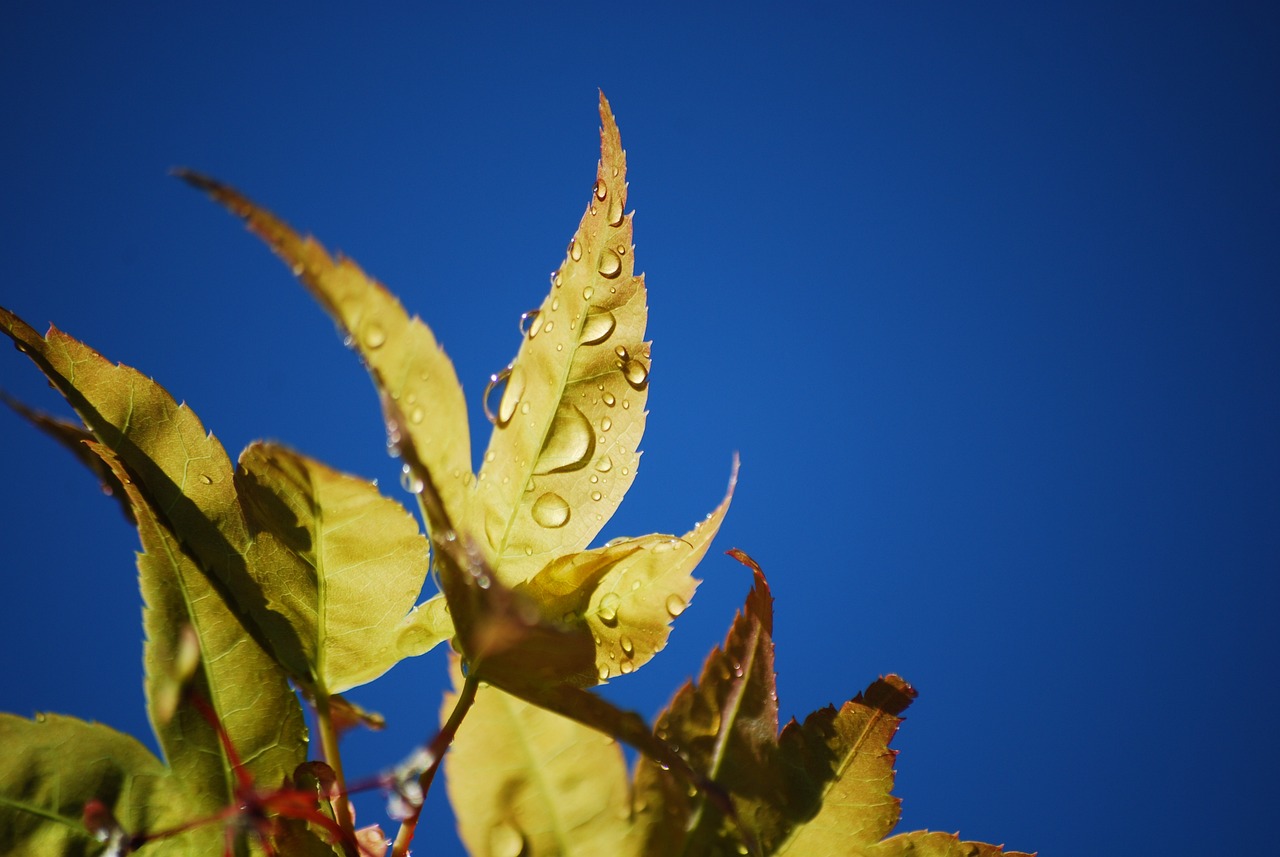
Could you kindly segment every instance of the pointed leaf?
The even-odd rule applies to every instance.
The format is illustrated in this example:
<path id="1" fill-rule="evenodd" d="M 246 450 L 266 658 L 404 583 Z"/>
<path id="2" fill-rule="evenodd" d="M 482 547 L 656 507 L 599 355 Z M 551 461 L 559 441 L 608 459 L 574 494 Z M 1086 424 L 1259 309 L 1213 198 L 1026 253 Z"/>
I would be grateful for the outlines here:
<path id="1" fill-rule="evenodd" d="M 626 200 L 625 159 L 617 127 L 603 94 L 600 99 L 601 157 L 588 208 L 510 369 L 495 414 L 495 426 L 477 485 L 477 521 L 501 579 L 510 586 L 528 579 L 556 556 L 584 549 L 613 513 L 634 478 L 645 415 L 649 367 L 649 344 L 643 341 L 646 316 L 644 277 L 635 275 L 631 217 L 624 214 Z"/>
<path id="2" fill-rule="evenodd" d="M 366 274 L 350 259 L 333 259 L 317 240 L 299 235 L 284 222 L 228 186 L 191 171 L 182 170 L 177 174 L 236 214 L 284 260 L 345 333 L 386 395 L 400 404 L 407 418 L 405 428 L 434 477 L 448 510 L 457 521 L 464 517 L 472 482 L 470 439 L 465 400 L 453 366 L 431 331 L 417 316 L 410 318 L 394 295 Z"/>
<path id="3" fill-rule="evenodd" d="M 0 329 L 33 361 L 64 396 L 98 440 L 117 455 L 157 513 L 203 570 L 216 579 L 233 610 L 260 642 L 292 675 L 305 682 L 310 678 L 299 640 L 287 623 L 265 606 L 258 583 L 253 579 L 244 559 L 251 544 L 233 484 L 231 463 L 220 443 L 206 431 L 197 416 L 185 405 L 179 405 L 159 384 L 124 365 L 110 363 L 93 349 L 52 327 L 44 338 L 14 314 L 0 308 Z M 254 569 L 257 574 L 270 576 L 271 569 Z"/>
<path id="4" fill-rule="evenodd" d="M 473 855 L 585 855 L 614 854 L 623 846 L 627 831 L 628 800 L 625 761 L 618 743 L 594 731 L 488 686 L 481 688 L 445 759 L 450 799 L 457 812 L 460 835 Z M 444 717 L 452 710 L 453 698 L 445 702 Z"/>
<path id="5" fill-rule="evenodd" d="M 755 582 L 743 610 L 735 618 L 723 646 L 709 653 L 697 684 L 685 683 L 654 725 L 657 736 L 678 746 L 693 767 L 715 780 L 731 786 L 732 799 L 739 816 L 755 838 L 766 845 L 778 840 L 781 832 L 771 809 L 782 800 L 772 766 L 778 731 L 778 714 L 772 633 L 772 597 L 763 573 L 747 559 L 753 569 Z M 641 760 L 636 769 L 637 800 L 660 808 L 638 816 L 637 822 L 652 853 L 711 854 L 721 852 L 734 854 L 742 840 L 716 809 L 707 806 L 706 795 L 692 794 L 647 760 Z"/>
<path id="6" fill-rule="evenodd" d="M 413 607 L 429 570 L 428 547 L 416 520 L 402 505 L 380 494 L 371 482 L 333 470 L 318 461 L 278 445 L 260 442 L 251 445 L 241 456 L 235 479 L 255 540 L 252 556 L 267 555 L 275 573 L 261 580 L 269 607 L 286 618 L 301 641 L 317 686 L 327 694 L 340 692 L 376 679 L 403 657 L 399 642 L 408 625 L 421 622 Z M 448 624 L 435 635 L 438 643 L 453 632 Z M 439 616 L 429 608 L 420 612 Z"/>
<path id="7" fill-rule="evenodd" d="M 527 592 L 552 618 L 578 616 L 584 618 L 596 642 L 596 671 L 598 680 L 631 673 L 647 662 L 665 646 L 671 631 L 671 622 L 688 607 L 699 581 L 691 575 L 716 535 L 731 502 L 737 475 L 736 458 L 728 489 L 722 503 L 683 537 L 653 535 L 614 542 L 607 546 L 558 559 L 516 591 Z"/>
<path id="8" fill-rule="evenodd" d="M 196 808 L 211 814 L 233 802 L 236 780 L 231 763 L 214 729 L 188 701 L 179 702 L 176 712 L 159 713 L 156 705 L 172 680 L 170 674 L 184 628 L 192 628 L 199 643 L 200 664 L 190 688 L 208 701 L 243 760 L 247 771 L 259 782 L 274 783 L 291 773 L 306 756 L 307 732 L 300 705 L 283 672 L 243 628 L 214 586 L 161 521 L 113 452 L 96 442 L 89 445 L 121 483 L 136 516 L 143 552 L 138 555 L 139 583 L 146 605 L 143 613 L 145 682 L 149 714 L 165 757 L 178 779 L 189 786 Z"/>
<path id="9" fill-rule="evenodd" d="M 171 828 L 198 816 L 182 786 L 148 750 L 132 738 L 107 727 L 59 715 L 38 715 L 33 721 L 0 712 L 0 746 L 4 747 L 4 764 L 0 766 L 0 855 L 95 854 L 101 848 L 84 824 L 85 808 L 90 801 L 100 801 L 104 806 L 97 815 L 117 821 L 127 834 L 152 833 Z M 161 855 L 204 854 L 220 853 L 222 834 L 216 826 L 207 826 L 149 844 L 146 853 Z"/>

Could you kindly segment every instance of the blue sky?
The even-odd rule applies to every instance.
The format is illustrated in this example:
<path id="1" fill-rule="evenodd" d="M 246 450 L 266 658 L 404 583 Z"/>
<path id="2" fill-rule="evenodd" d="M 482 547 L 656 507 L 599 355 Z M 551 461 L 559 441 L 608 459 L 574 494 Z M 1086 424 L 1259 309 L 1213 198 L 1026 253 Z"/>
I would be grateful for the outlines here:
<path id="1" fill-rule="evenodd" d="M 516 352 L 519 314 L 539 303 L 595 180 L 597 87 L 611 99 L 628 153 L 639 268 L 647 272 L 654 362 L 642 469 L 607 536 L 684 530 L 719 501 L 735 450 L 743 465 L 735 504 L 700 574 L 706 581 L 662 657 L 607 692 L 651 716 L 723 636 L 751 581 L 721 550 L 737 545 L 761 562 L 773 583 L 782 712 L 794 716 L 849 697 L 883 672 L 902 673 L 921 693 L 896 741 L 904 829 L 927 827 L 1043 853 L 1244 853 L 1274 816 L 1280 539 L 1280 16 L 1270 4 L 799 3 L 783 6 L 412 4 L 104 8 L 96 4 L 11 2 L 0 9 L 0 239 L 5 261 L 0 301 L 40 328 L 49 321 L 159 381 L 192 406 L 233 455 L 254 438 L 274 438 L 398 491 L 369 379 L 289 273 L 232 219 L 166 174 L 180 164 L 218 176 L 360 262 L 430 323 L 457 366 L 475 414 L 485 379 Z M 135 534 L 72 459 L 9 413 L 1 413 L 6 597 L 0 600 L 1 710 L 71 712 L 150 739 L 142 702 Z M 445 672 L 437 652 L 352 695 L 390 718 L 389 731 L 352 740 L 348 768 L 372 773 L 431 731 Z M 0 360 L 0 387 L 39 407 L 61 407 L 33 368 L 15 352 Z M 461 853 L 439 799 L 426 822 Z"/>

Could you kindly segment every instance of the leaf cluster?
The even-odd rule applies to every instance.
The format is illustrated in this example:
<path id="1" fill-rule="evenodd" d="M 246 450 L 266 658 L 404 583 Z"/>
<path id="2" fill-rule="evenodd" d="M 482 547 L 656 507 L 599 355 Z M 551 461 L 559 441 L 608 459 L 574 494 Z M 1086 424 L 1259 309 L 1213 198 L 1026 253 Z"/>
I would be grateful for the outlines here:
<path id="1" fill-rule="evenodd" d="M 162 757 L 105 726 L 54 715 L 0 717 L 0 854 L 252 854 L 309 855 L 408 854 L 422 803 L 442 759 L 462 838 L 475 855 L 666 854 L 1013 854 L 933 832 L 890 835 L 898 816 L 889 743 L 915 691 L 895 675 L 881 678 L 854 699 L 780 728 L 773 669 L 772 600 L 763 572 L 745 554 L 731 552 L 754 571 L 755 585 L 723 644 L 651 725 L 589 691 L 590 686 L 633 673 L 660 652 L 698 587 L 693 575 L 730 507 L 737 467 L 723 501 L 682 535 L 654 534 L 591 546 L 636 476 L 650 374 L 645 281 L 635 270 L 624 152 L 612 113 L 601 97 L 601 157 L 586 209 L 540 307 L 523 318 L 520 351 L 487 388 L 482 406 L 494 428 L 478 472 L 473 472 L 467 407 L 455 370 L 429 328 L 361 269 L 216 180 L 185 170 L 179 175 L 245 220 L 333 318 L 371 375 L 416 514 L 372 484 L 278 443 L 254 442 L 234 461 L 193 412 L 154 381 L 53 327 L 44 335 L 1 308 L 0 328 L 65 398 L 80 420 L 70 422 L 10 403 L 90 466 L 139 532 L 138 577 L 143 600 L 145 696 Z M 344 695 L 447 640 L 455 651 L 455 685 L 434 738 L 366 782 L 349 782 L 341 764 L 340 733 L 379 721 Z M 377 825 L 357 826 L 348 795 L 357 788 L 382 788 L 391 800 L 394 840 Z M 642 753 L 630 775 L 619 741 Z M 418 602 L 429 577 L 441 591 Z"/>

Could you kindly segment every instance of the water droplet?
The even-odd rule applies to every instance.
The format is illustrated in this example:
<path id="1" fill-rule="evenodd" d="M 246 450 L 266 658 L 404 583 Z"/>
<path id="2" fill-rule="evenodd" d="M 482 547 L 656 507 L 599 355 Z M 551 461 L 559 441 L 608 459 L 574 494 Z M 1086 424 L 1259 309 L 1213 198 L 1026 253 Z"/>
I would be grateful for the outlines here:
<path id="1" fill-rule="evenodd" d="M 540 496 L 534 503 L 531 509 L 531 514 L 534 520 L 540 525 L 547 528 L 558 528 L 564 526 L 570 519 L 570 508 L 568 504 L 560 495 L 553 493 L 547 493 Z"/>
<path id="2" fill-rule="evenodd" d="M 496 453 L 491 450 L 486 452 L 484 458 L 485 462 L 490 463 L 496 460 Z"/>
<path id="3" fill-rule="evenodd" d="M 610 392 L 605 392 L 602 398 L 606 406 L 613 407 L 616 403 L 616 399 Z"/>
<path id="4" fill-rule="evenodd" d="M 560 305 L 559 298 L 555 297 L 552 301 L 550 309 L 554 312 L 559 310 Z"/>
<path id="5" fill-rule="evenodd" d="M 382 346 L 386 341 L 386 332 L 378 322 L 371 321 L 365 325 L 362 340 L 366 348 L 371 349 L 376 349 Z"/>
<path id="6" fill-rule="evenodd" d="M 537 475 L 574 471 L 585 468 L 595 451 L 595 438 L 588 418 L 575 405 L 563 403 L 557 410 L 534 470 Z"/>
<path id="7" fill-rule="evenodd" d="M 611 627 L 616 626 L 618 619 L 618 609 L 621 603 L 621 597 L 615 592 L 609 592 L 604 595 L 601 600 L 599 605 L 598 612 L 599 617 L 604 624 Z"/>
<path id="8" fill-rule="evenodd" d="M 608 472 L 612 469 L 613 465 L 611 458 L 607 455 L 605 455 L 596 463 L 596 470 L 602 473 Z"/>
<path id="9" fill-rule="evenodd" d="M 530 413 L 530 404 L 527 402 L 523 402 L 520 406 L 520 410 L 522 414 L 526 415 Z"/>
<path id="10" fill-rule="evenodd" d="M 414 407 L 410 414 L 410 421 L 415 424 L 420 424 L 423 420 L 425 415 L 422 407 Z"/>
<path id="11" fill-rule="evenodd" d="M 621 673 L 625 675 L 634 671 L 634 663 L 629 660 L 621 662 L 620 669 Z"/>
<path id="12" fill-rule="evenodd" d="M 593 297 L 594 293 L 594 289 L 591 287 L 585 287 L 582 292 L 582 296 L 584 300 L 589 300 Z"/>
<path id="13" fill-rule="evenodd" d="M 637 359 L 625 360 L 622 370 L 624 376 L 628 384 L 636 390 L 643 390 L 647 386 L 649 375 L 649 370 L 641 360 Z"/>
<path id="14" fill-rule="evenodd" d="M 601 430 L 607 432 L 612 428 L 612 420 L 606 416 L 601 423 Z"/>
<path id="15" fill-rule="evenodd" d="M 670 616 L 677 617 L 683 613 L 687 607 L 687 603 L 681 595 L 672 592 L 667 598 L 665 603 L 666 609 Z"/>
<path id="16" fill-rule="evenodd" d="M 402 488 L 406 491 L 413 494 L 421 494 L 425 488 L 423 481 L 415 476 L 408 464 L 403 464 L 401 470 L 400 482 Z"/>
<path id="17" fill-rule="evenodd" d="M 624 218 L 623 201 L 616 196 L 609 201 L 607 211 L 607 218 L 610 226 L 617 227 L 622 225 Z"/>
<path id="18" fill-rule="evenodd" d="M 629 360 L 629 350 L 624 346 L 619 346 L 615 347 L 614 352 L 615 354 L 620 360 L 625 361 Z"/>
<path id="19" fill-rule="evenodd" d="M 539 330 L 538 320 L 539 310 L 535 309 L 523 313 L 520 317 L 519 326 L 522 335 L 526 335 L 529 339 L 533 339 L 537 334 Z"/>
<path id="20" fill-rule="evenodd" d="M 622 267 L 621 259 L 616 252 L 606 247 L 601 253 L 598 266 L 598 271 L 601 276 L 609 279 L 616 278 L 620 274 Z"/>
<path id="21" fill-rule="evenodd" d="M 592 345 L 601 343 L 611 335 L 616 326 L 616 319 L 610 311 L 605 310 L 595 313 L 588 314 L 583 325 L 580 342 L 585 345 Z"/>
<path id="22" fill-rule="evenodd" d="M 622 635 L 619 642 L 624 654 L 628 657 L 632 657 L 634 653 L 634 646 L 630 636 Z"/>
<path id="23" fill-rule="evenodd" d="M 616 249 L 616 252 L 621 256 L 625 256 L 627 253 L 627 246 L 624 244 L 619 244 Z"/>
<path id="24" fill-rule="evenodd" d="M 582 246 L 577 242 L 576 237 L 571 240 L 569 247 L 569 254 L 571 259 L 576 262 L 582 259 Z"/>
<path id="25" fill-rule="evenodd" d="M 508 366 L 499 372 L 491 375 L 482 397 L 482 403 L 485 414 L 491 424 L 499 424 L 498 416 L 494 414 L 489 403 L 490 397 L 494 389 L 508 381 L 512 371 L 512 367 Z M 504 388 L 503 403 L 506 399 L 506 392 Z M 507 414 L 506 421 L 510 420 L 510 414 Z"/>
<path id="26" fill-rule="evenodd" d="M 553 286 L 557 288 L 561 287 L 562 283 L 562 276 L 558 270 L 553 277 Z"/>
<path id="27" fill-rule="evenodd" d="M 543 327 L 543 332 L 550 333 L 554 328 L 554 321 L 547 321 Z"/>
<path id="28" fill-rule="evenodd" d="M 598 491 L 594 491 L 590 493 L 591 500 L 599 502 L 602 498 L 602 493 Z"/>
<path id="29" fill-rule="evenodd" d="M 525 386 L 525 377 L 523 371 L 517 366 L 506 371 L 506 385 L 499 404 L 496 423 L 500 427 L 504 427 L 509 423 L 524 392 Z"/>
<path id="30" fill-rule="evenodd" d="M 489 839 L 489 853 L 494 857 L 523 857 L 526 852 L 527 844 L 525 838 L 518 830 L 506 823 L 499 823 L 490 830 Z"/>
<path id="31" fill-rule="evenodd" d="M 631 584 L 632 591 L 638 591 L 642 585 L 640 580 L 636 580 Z"/>
<path id="32" fill-rule="evenodd" d="M 603 665 L 599 667 L 597 674 L 600 681 L 604 681 L 608 679 L 610 675 L 610 671 L 607 665 Z"/>
<path id="33" fill-rule="evenodd" d="M 663 553 L 672 551 L 681 542 L 677 539 L 669 539 L 655 545 L 652 549 L 652 553 Z"/>
<path id="34" fill-rule="evenodd" d="M 623 410 L 628 409 L 629 409 L 630 405 L 630 401 L 626 399 L 624 399 L 622 403 Z"/>
<path id="35" fill-rule="evenodd" d="M 598 179 L 595 185 L 595 195 L 598 200 L 605 200 L 607 193 L 607 187 L 603 179 Z"/>

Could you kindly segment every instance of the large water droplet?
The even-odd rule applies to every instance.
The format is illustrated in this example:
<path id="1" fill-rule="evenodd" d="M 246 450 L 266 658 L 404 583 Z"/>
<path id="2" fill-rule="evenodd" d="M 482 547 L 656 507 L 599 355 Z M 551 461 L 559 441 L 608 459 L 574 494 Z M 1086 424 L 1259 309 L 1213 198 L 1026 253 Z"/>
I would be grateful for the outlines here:
<path id="1" fill-rule="evenodd" d="M 489 403 L 490 397 L 494 389 L 506 382 L 511 372 L 511 366 L 508 366 L 499 372 L 491 375 L 482 396 L 482 404 L 486 417 L 491 424 L 497 424 L 497 417 L 492 410 Z"/>
<path id="2" fill-rule="evenodd" d="M 614 350 L 615 355 L 622 361 L 626 361 L 630 359 L 628 349 L 624 346 L 618 345 Z"/>
<path id="3" fill-rule="evenodd" d="M 622 367 L 623 374 L 628 384 L 636 390 L 643 390 L 648 385 L 649 371 L 645 364 L 639 358 L 634 358 L 625 361 Z"/>
<path id="4" fill-rule="evenodd" d="M 594 293 L 594 289 L 588 286 L 584 288 L 582 292 L 583 300 L 589 300 L 593 297 Z"/>
<path id="5" fill-rule="evenodd" d="M 539 311 L 537 308 L 523 313 L 520 317 L 519 326 L 522 335 L 526 335 L 529 339 L 533 339 L 537 335 L 539 328 L 538 321 Z"/>
<path id="6" fill-rule="evenodd" d="M 620 670 L 623 675 L 631 674 L 634 670 L 634 663 L 630 660 L 625 660 L 620 665 Z"/>
<path id="7" fill-rule="evenodd" d="M 490 830 L 489 839 L 489 854 L 493 857 L 525 857 L 527 845 L 525 838 L 518 830 L 506 823 L 499 823 Z"/>
<path id="8" fill-rule="evenodd" d="M 424 482 L 415 475 L 408 464 L 403 464 L 401 470 L 401 474 L 400 478 L 401 486 L 405 491 L 415 494 L 419 494 L 423 492 L 425 488 Z"/>
<path id="9" fill-rule="evenodd" d="M 612 469 L 613 465 L 611 458 L 607 455 L 605 455 L 596 463 L 596 470 L 602 473 L 608 472 Z"/>
<path id="10" fill-rule="evenodd" d="M 616 399 L 610 392 L 605 392 L 602 397 L 602 399 L 606 406 L 613 407 L 616 403 Z"/>
<path id="11" fill-rule="evenodd" d="M 612 427 L 612 421 L 609 417 L 605 417 L 601 423 L 601 431 L 608 432 Z"/>
<path id="12" fill-rule="evenodd" d="M 499 427 L 504 427 L 509 423 L 525 390 L 525 374 L 519 367 L 513 367 L 507 372 L 506 385 L 498 409 L 496 423 Z"/>
<path id="13" fill-rule="evenodd" d="M 683 613 L 687 607 L 687 603 L 683 597 L 675 593 L 671 593 L 667 598 L 665 603 L 666 609 L 670 616 L 677 617 Z"/>
<path id="14" fill-rule="evenodd" d="M 557 410 L 548 435 L 534 469 L 535 474 L 543 474 L 575 471 L 585 467 L 594 453 L 595 439 L 589 419 L 573 404 L 563 403 Z"/>
<path id="15" fill-rule="evenodd" d="M 585 345 L 591 345 L 598 344 L 606 340 L 612 333 L 616 326 L 616 320 L 613 314 L 607 310 L 588 314 L 583 325 L 580 342 Z"/>
<path id="16" fill-rule="evenodd" d="M 386 341 L 386 333 L 382 326 L 376 321 L 370 321 L 364 327 L 362 337 L 362 341 L 366 348 L 371 349 L 376 349 L 382 346 Z"/>
<path id="17" fill-rule="evenodd" d="M 629 658 L 633 656 L 634 652 L 634 646 L 630 637 L 626 635 L 622 635 L 619 642 L 623 653 Z"/>
<path id="18" fill-rule="evenodd" d="M 605 200 L 607 193 L 607 186 L 603 179 L 598 179 L 595 185 L 595 195 L 598 200 Z"/>
<path id="19" fill-rule="evenodd" d="M 611 279 L 619 276 L 622 266 L 621 260 L 617 253 L 609 248 L 605 248 L 601 253 L 598 266 L 598 270 L 602 277 Z"/>
<path id="20" fill-rule="evenodd" d="M 607 215 L 609 226 L 617 227 L 622 225 L 624 218 L 623 203 L 621 199 L 615 196 L 608 202 Z"/>
<path id="21" fill-rule="evenodd" d="M 569 254 L 571 259 L 576 262 L 582 259 L 582 248 L 576 237 L 571 240 L 569 247 Z"/>
<path id="22" fill-rule="evenodd" d="M 597 674 L 600 681 L 604 681 L 608 679 L 610 675 L 610 671 L 608 666 L 603 665 L 599 667 Z"/>
<path id="23" fill-rule="evenodd" d="M 559 495 L 554 493 L 547 493 L 540 496 L 534 503 L 531 510 L 532 517 L 539 525 L 549 528 L 558 528 L 564 526 L 570 519 L 570 508 L 567 502 Z"/>
<path id="24" fill-rule="evenodd" d="M 612 627 L 616 625 L 618 620 L 618 610 L 621 604 L 621 597 L 615 592 L 609 592 L 604 595 L 599 603 L 598 613 L 600 620 L 606 625 Z"/>

